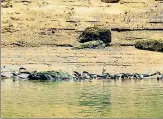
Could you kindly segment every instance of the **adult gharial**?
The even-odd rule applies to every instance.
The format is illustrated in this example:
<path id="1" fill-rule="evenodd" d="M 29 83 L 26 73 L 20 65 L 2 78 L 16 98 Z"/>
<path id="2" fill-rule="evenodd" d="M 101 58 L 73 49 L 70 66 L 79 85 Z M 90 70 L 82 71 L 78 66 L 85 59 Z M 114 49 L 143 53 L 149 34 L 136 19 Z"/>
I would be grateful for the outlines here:
<path id="1" fill-rule="evenodd" d="M 59 81 L 64 80 L 72 80 L 73 77 L 67 73 L 65 72 L 59 71 L 55 71 L 53 70 L 51 71 L 37 72 L 29 75 L 28 78 L 30 80 L 46 80 L 44 81 L 48 80 L 50 81 L 54 81 L 61 80 Z"/>

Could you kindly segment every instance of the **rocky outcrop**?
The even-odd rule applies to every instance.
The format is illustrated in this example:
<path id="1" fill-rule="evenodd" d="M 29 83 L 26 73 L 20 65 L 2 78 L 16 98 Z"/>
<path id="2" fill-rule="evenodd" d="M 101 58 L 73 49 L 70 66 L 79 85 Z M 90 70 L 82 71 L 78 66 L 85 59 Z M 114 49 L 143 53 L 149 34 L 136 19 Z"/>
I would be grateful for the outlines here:
<path id="1" fill-rule="evenodd" d="M 111 41 L 111 31 L 107 29 L 104 29 L 96 27 L 88 27 L 90 28 L 86 28 L 79 37 L 79 40 L 77 40 L 81 43 L 83 43 L 91 41 L 101 41 L 106 45 L 108 45 Z"/>
<path id="2" fill-rule="evenodd" d="M 96 27 L 89 27 L 87 28 L 83 31 L 79 37 L 78 41 L 80 44 L 74 47 L 77 49 L 92 48 L 92 49 L 97 48 L 105 48 L 103 47 L 108 46 L 111 41 L 111 31 L 107 29 L 104 29 Z"/>

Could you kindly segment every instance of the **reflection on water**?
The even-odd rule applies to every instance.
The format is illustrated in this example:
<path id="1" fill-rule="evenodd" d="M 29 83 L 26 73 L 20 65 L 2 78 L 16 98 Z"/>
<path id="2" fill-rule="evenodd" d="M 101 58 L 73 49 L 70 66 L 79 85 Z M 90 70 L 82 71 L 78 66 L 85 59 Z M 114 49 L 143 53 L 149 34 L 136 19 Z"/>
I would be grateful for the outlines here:
<path id="1" fill-rule="evenodd" d="M 127 118 L 134 117 L 159 117 L 163 117 L 163 82 L 154 80 L 135 80 L 113 81 L 100 81 L 95 80 L 91 82 L 43 82 L 25 81 L 15 80 L 13 83 L 13 79 L 7 79 L 1 80 L 2 90 L 2 117 L 10 118 L 27 117 L 27 118 L 32 117 L 48 118 L 55 117 L 101 117 L 129 117 Z"/>

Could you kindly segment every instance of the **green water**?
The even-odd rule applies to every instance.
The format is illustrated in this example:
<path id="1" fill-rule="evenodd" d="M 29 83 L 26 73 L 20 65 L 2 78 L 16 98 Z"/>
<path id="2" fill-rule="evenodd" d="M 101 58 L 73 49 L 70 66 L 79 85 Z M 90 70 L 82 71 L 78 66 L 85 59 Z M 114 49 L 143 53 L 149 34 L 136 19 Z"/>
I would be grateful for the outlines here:
<path id="1" fill-rule="evenodd" d="M 15 81 L 14 83 L 12 79 L 1 80 L 1 89 L 2 117 L 5 118 L 21 118 L 25 117 L 30 118 L 40 117 L 38 118 L 67 117 L 89 117 L 116 118 L 120 117 L 125 118 L 132 118 L 130 117 L 141 118 L 157 117 L 159 118 L 163 117 L 163 81 L 150 80 L 134 81 L 136 80 L 118 81 L 106 81 L 104 82 L 95 80 L 91 82 L 42 82 L 20 81 Z"/>

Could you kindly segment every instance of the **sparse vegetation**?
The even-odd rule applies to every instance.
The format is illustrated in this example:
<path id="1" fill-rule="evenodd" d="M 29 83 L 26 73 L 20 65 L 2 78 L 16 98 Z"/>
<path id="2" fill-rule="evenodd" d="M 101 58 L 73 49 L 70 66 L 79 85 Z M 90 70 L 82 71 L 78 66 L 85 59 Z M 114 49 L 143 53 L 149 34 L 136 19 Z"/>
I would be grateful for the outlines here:
<path id="1" fill-rule="evenodd" d="M 4 26 L 2 28 L 2 33 L 8 33 L 6 32 L 12 33 L 16 31 L 17 31 L 12 24 L 8 24 L 10 25 Z"/>
<path id="2" fill-rule="evenodd" d="M 12 8 L 13 4 L 12 6 L 12 0 L 2 0 L 2 5 L 1 3 L 2 8 Z"/>
<path id="3" fill-rule="evenodd" d="M 6 2 L 2 3 L 2 8 L 12 8 L 12 3 L 10 2 Z"/>

